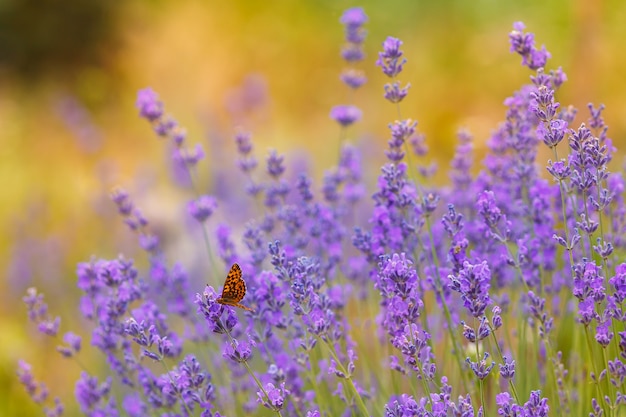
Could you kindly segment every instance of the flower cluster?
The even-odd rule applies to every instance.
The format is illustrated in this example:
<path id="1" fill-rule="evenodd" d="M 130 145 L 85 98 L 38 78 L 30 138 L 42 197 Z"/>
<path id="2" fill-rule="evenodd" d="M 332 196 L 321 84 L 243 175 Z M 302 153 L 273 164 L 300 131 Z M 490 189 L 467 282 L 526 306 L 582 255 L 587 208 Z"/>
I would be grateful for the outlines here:
<path id="1" fill-rule="evenodd" d="M 110 195 L 122 220 L 138 238 L 139 260 L 94 258 L 77 266 L 76 277 L 82 295 L 77 306 L 87 332 L 61 332 L 61 319 L 51 314 L 42 294 L 32 287 L 23 299 L 29 319 L 44 338 L 57 338 L 59 355 L 84 369 L 75 387 L 76 402 L 71 406 L 50 398 L 49 387 L 36 380 L 31 366 L 22 360 L 17 364 L 19 382 L 47 416 L 60 417 L 66 409 L 89 416 L 154 416 L 291 415 L 314 417 L 332 415 L 437 416 L 621 416 L 626 405 L 626 262 L 626 210 L 623 175 L 609 170 L 616 151 L 601 113 L 604 107 L 589 105 L 589 120 L 572 129 L 576 109 L 559 104 L 556 91 L 567 79 L 561 69 L 545 71 L 551 55 L 517 22 L 509 36 L 512 49 L 532 73 L 531 81 L 506 100 L 505 120 L 487 141 L 488 152 L 479 168 L 475 166 L 472 134 L 462 129 L 449 172 L 450 187 L 429 184 L 433 168 L 415 165 L 412 158 L 426 154 L 425 137 L 416 132 L 417 122 L 409 118 L 391 122 L 386 159 L 375 185 L 367 185 L 361 149 L 340 138 L 337 165 L 327 170 L 319 187 L 305 171 L 292 176 L 288 157 L 272 149 L 263 163 L 255 154 L 251 134 L 240 129 L 234 135 L 235 166 L 226 168 L 218 157 L 210 163 L 246 184 L 242 197 L 231 191 L 206 193 L 199 188 L 196 166 L 205 156 L 201 147 L 188 148 L 185 130 L 165 110 L 164 104 L 150 88 L 138 92 L 137 108 L 159 137 L 170 140 L 175 164 L 184 175 L 173 178 L 189 194 L 179 229 L 197 239 L 198 255 L 171 262 L 169 235 L 144 216 L 129 192 L 118 189 Z M 358 89 L 366 76 L 354 66 L 364 59 L 365 24 L 368 19 L 362 8 L 350 8 L 341 17 L 347 40 L 341 55 L 350 66 L 340 77 L 349 88 Z M 386 38 L 376 63 L 391 81 L 384 86 L 384 98 L 400 112 L 410 87 L 397 80 L 407 62 L 399 38 Z M 340 105 L 330 112 L 343 131 L 363 116 L 355 105 Z M 107 375 L 81 363 L 87 345 L 98 350 L 108 368 Z M 549 162 L 538 159 L 543 146 L 552 154 Z M 370 186 L 371 204 L 363 200 Z"/>

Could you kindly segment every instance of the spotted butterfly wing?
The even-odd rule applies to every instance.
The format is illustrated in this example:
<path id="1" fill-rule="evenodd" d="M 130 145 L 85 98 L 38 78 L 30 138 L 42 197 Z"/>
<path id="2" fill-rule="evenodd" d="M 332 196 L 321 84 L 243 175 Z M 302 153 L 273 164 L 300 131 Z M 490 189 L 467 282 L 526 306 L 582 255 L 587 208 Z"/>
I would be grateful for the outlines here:
<path id="1" fill-rule="evenodd" d="M 248 311 L 255 311 L 239 303 L 244 297 L 246 293 L 246 286 L 244 281 L 242 278 L 242 273 L 241 269 L 237 263 L 232 265 L 232 266 L 226 278 L 221 296 L 215 301 L 221 304 L 241 308 Z"/>

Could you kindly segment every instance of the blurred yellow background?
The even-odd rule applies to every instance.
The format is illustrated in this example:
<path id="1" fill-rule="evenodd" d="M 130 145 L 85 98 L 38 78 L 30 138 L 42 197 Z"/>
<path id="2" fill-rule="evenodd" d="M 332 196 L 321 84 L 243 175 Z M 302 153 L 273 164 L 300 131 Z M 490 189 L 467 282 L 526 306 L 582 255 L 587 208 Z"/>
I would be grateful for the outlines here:
<path id="1" fill-rule="evenodd" d="M 508 34 L 514 21 L 521 21 L 552 54 L 548 68 L 562 66 L 569 79 L 559 92 L 559 102 L 579 108 L 579 121 L 587 120 L 586 103 L 606 104 L 605 118 L 616 146 L 621 149 L 612 170 L 622 169 L 626 137 L 626 56 L 622 51 L 626 36 L 626 2 L 622 1 L 527 1 L 463 0 L 313 1 L 266 0 L 236 1 L 183 1 L 165 0 L 116 2 L 89 0 L 62 0 L 45 6 L 29 0 L 1 0 L 0 7 L 0 179 L 2 185 L 0 259 L 4 278 L 0 286 L 0 416 L 41 415 L 15 380 L 15 363 L 19 357 L 35 364 L 35 373 L 67 401 L 79 370 L 59 358 L 54 343 L 38 335 L 29 323 L 21 298 L 26 288 L 35 285 L 45 293 L 53 314 L 61 314 L 64 320 L 76 316 L 75 264 L 92 256 L 112 257 L 122 252 L 131 257 L 137 250 L 134 238 L 124 227 L 107 195 L 113 185 L 124 185 L 151 216 L 165 216 L 179 201 L 168 173 L 169 156 L 166 144 L 156 139 L 147 123 L 138 117 L 134 104 L 137 89 L 149 86 L 158 92 L 168 111 L 188 130 L 190 143 L 202 142 L 209 160 L 219 154 L 235 162 L 232 134 L 237 124 L 253 132 L 256 154 L 262 159 L 270 147 L 287 154 L 287 166 L 307 154 L 316 179 L 336 161 L 338 127 L 328 116 L 331 107 L 348 99 L 363 109 L 363 120 L 350 129 L 350 137 L 376 143 L 378 151 L 363 156 L 370 179 L 377 175 L 387 138 L 387 124 L 397 117 L 395 107 L 381 99 L 385 78 L 374 64 L 382 42 L 389 34 L 402 39 L 408 63 L 399 79 L 412 84 L 408 98 L 402 104 L 403 117 L 416 118 L 430 148 L 430 159 L 440 165 L 437 181 L 444 182 L 458 127 L 467 127 L 476 137 L 476 161 L 484 156 L 486 140 L 504 116 L 503 100 L 529 79 L 530 72 L 521 66 L 519 56 L 509 53 Z M 360 65 L 369 78 L 367 84 L 351 97 L 337 76 L 345 65 L 339 54 L 343 42 L 342 11 L 361 5 L 369 17 L 365 47 L 368 58 Z M 246 82 L 268 93 L 263 108 L 234 116 L 233 105 Z M 62 323 L 62 332 L 80 323 L 76 318 Z M 154 200 L 166 214 L 148 209 Z M 541 164 L 549 157 L 544 153 L 538 157 Z"/>

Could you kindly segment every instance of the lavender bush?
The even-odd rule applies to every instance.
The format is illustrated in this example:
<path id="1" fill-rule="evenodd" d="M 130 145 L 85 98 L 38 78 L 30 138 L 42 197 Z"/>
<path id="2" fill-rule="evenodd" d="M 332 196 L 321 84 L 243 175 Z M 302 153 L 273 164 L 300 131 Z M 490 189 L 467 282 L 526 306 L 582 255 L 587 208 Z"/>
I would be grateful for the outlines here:
<path id="1" fill-rule="evenodd" d="M 73 331 L 60 336 L 61 320 L 49 312 L 43 296 L 32 287 L 24 298 L 30 319 L 43 334 L 60 339 L 58 353 L 85 368 L 74 389 L 79 408 L 86 416 L 222 416 L 226 415 L 331 416 L 612 416 L 626 416 L 626 315 L 624 303 L 626 296 L 626 211 L 623 176 L 607 169 L 615 151 L 602 116 L 603 106 L 589 105 L 587 122 L 575 127 L 575 108 L 561 106 L 555 95 L 567 78 L 561 69 L 546 71 L 550 54 L 517 22 L 509 36 L 512 49 L 531 72 L 530 82 L 506 100 L 505 120 L 488 140 L 489 154 L 473 173 L 472 135 L 461 130 L 445 188 L 430 183 L 433 170 L 417 162 L 427 151 L 425 138 L 416 131 L 417 122 L 403 116 L 402 102 L 410 90 L 402 71 L 406 61 L 399 38 L 386 38 L 376 63 L 390 80 L 384 87 L 384 98 L 396 107 L 399 119 L 391 123 L 386 158 L 375 189 L 367 192 L 359 150 L 348 143 L 348 130 L 363 114 L 354 104 L 337 105 L 329 114 L 341 129 L 338 165 L 327 171 L 318 187 L 306 173 L 288 178 L 284 157 L 272 150 L 262 171 L 255 155 L 250 133 L 238 130 L 233 139 L 238 152 L 239 187 L 229 190 L 228 198 L 216 198 L 200 188 L 197 167 L 204 160 L 203 148 L 189 143 L 184 130 L 169 114 L 155 92 L 147 88 L 138 93 L 137 107 L 157 135 L 172 144 L 174 166 L 187 177 L 181 183 L 190 191 L 186 209 L 199 230 L 198 248 L 203 248 L 204 269 L 193 272 L 183 262 L 172 262 L 161 238 L 127 192 L 119 188 L 111 195 L 121 217 L 136 236 L 149 267 L 139 270 L 131 259 L 92 259 L 77 266 L 78 286 L 83 294 L 77 309 L 91 325 L 88 345 L 99 350 L 108 365 L 108 373 L 92 372 L 79 359 L 85 344 Z M 360 69 L 367 17 L 361 8 L 352 8 L 341 17 L 347 39 L 342 54 L 348 69 L 340 76 L 347 89 L 358 89 L 367 79 Z M 30 364 L 19 362 L 18 378 L 47 416 L 62 416 L 65 406 L 34 378 Z M 247 289 L 243 302 L 251 312 L 225 304 L 221 286 L 234 262 L 240 264 Z M 253 216 L 239 229 L 237 207 L 242 205 L 238 190 L 247 194 L 245 205 L 253 207 Z M 546 145 L 552 155 L 548 161 L 537 160 L 538 150 Z M 214 214 L 221 211 L 234 220 L 217 224 Z"/>

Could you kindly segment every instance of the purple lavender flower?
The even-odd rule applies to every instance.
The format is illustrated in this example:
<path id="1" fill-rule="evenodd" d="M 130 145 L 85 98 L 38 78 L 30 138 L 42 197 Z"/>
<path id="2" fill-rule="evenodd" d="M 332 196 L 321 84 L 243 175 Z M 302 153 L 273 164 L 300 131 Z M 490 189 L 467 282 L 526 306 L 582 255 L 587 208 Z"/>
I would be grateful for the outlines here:
<path id="1" fill-rule="evenodd" d="M 96 377 L 91 377 L 84 371 L 76 385 L 75 392 L 76 398 L 83 412 L 88 416 L 109 415 L 117 415 L 115 400 L 110 395 L 112 379 L 108 378 L 105 382 L 100 383 Z"/>
<path id="2" fill-rule="evenodd" d="M 60 324 L 60 316 L 53 319 L 48 315 L 48 305 L 43 301 L 44 295 L 37 292 L 36 288 L 32 287 L 27 290 L 27 295 L 23 297 L 23 300 L 27 306 L 29 320 L 37 324 L 37 327 L 40 332 L 49 336 L 56 336 L 58 332 Z"/>
<path id="3" fill-rule="evenodd" d="M 48 390 L 45 384 L 36 381 L 32 372 L 32 366 L 24 361 L 19 359 L 17 373 L 20 383 L 24 386 L 28 393 L 35 403 L 40 404 L 46 401 L 48 397 Z"/>
<path id="4" fill-rule="evenodd" d="M 215 198 L 211 196 L 207 195 L 203 195 L 195 200 L 191 201 L 188 205 L 188 210 L 191 216 L 199 222 L 202 223 L 206 221 L 213 213 L 217 207 L 217 202 Z"/>
<path id="5" fill-rule="evenodd" d="M 354 7 L 345 10 L 340 19 L 340 22 L 345 25 L 347 29 L 359 28 L 368 22 L 368 18 L 364 11 L 362 7 Z"/>
<path id="6" fill-rule="evenodd" d="M 331 119 L 336 121 L 343 127 L 349 126 L 357 121 L 361 119 L 362 113 L 360 109 L 355 106 L 349 105 L 340 105 L 332 108 L 330 115 Z"/>
<path id="7" fill-rule="evenodd" d="M 233 339 L 231 343 L 228 344 L 223 354 L 224 357 L 233 361 L 237 363 L 241 363 L 249 361 L 252 357 L 252 350 L 253 344 L 249 342 L 243 341 L 238 341 L 237 339 Z"/>
<path id="8" fill-rule="evenodd" d="M 69 346 L 57 346 L 57 351 L 59 351 L 63 356 L 68 358 L 73 356 L 80 352 L 81 348 L 81 344 L 82 338 L 78 335 L 72 332 L 66 332 L 63 338 L 64 342 Z"/>
<path id="9" fill-rule="evenodd" d="M 158 100 L 158 96 L 151 88 L 147 88 L 139 91 L 137 97 L 136 106 L 140 112 L 140 116 L 145 118 L 152 122 L 153 122 L 161 118 L 163 114 L 163 103 Z"/>
<path id="10" fill-rule="evenodd" d="M 264 387 L 265 392 L 257 391 L 257 401 L 265 407 L 271 410 L 281 410 L 284 406 L 286 396 L 291 392 L 285 388 L 285 384 L 284 382 L 278 387 L 271 383 L 267 383 Z"/>
<path id="11" fill-rule="evenodd" d="M 344 24 L 347 44 L 342 51 L 342 57 L 348 62 L 356 62 L 360 61 L 365 57 L 361 46 L 364 41 L 366 36 L 366 31 L 361 27 L 366 23 L 368 19 L 362 8 L 358 7 L 346 9 L 339 21 Z"/>
<path id="12" fill-rule="evenodd" d="M 284 161 L 284 156 L 280 156 L 275 150 L 271 150 L 268 156 L 267 161 L 267 173 L 275 179 L 279 178 L 283 174 L 285 170 Z"/>
<path id="13" fill-rule="evenodd" d="M 528 66 L 532 70 L 536 70 L 545 67 L 546 62 L 551 56 L 546 50 L 544 45 L 540 50 L 535 48 L 534 41 L 534 35 L 531 33 L 524 33 L 525 25 L 519 21 L 514 24 L 514 30 L 510 32 L 509 36 L 511 43 L 511 52 L 515 52 L 522 56 L 522 65 Z"/>
<path id="14" fill-rule="evenodd" d="M 491 277 L 491 273 L 486 261 L 479 264 L 475 264 L 465 261 L 462 268 L 457 275 L 451 275 L 447 278 L 451 281 L 451 289 L 460 293 L 465 307 L 471 315 L 477 318 L 482 317 L 486 308 L 491 302 L 489 293 Z"/>
<path id="15" fill-rule="evenodd" d="M 491 362 L 491 364 L 487 365 L 487 360 L 490 356 L 486 351 L 480 361 L 474 362 L 468 357 L 466 361 L 470 366 L 471 370 L 473 371 L 475 375 L 478 379 L 483 380 L 488 376 L 495 365 L 495 362 Z"/>
<path id="16" fill-rule="evenodd" d="M 198 313 L 204 316 L 213 332 L 218 333 L 230 333 L 238 323 L 237 315 L 229 308 L 225 308 L 224 305 L 220 304 L 215 301 L 219 296 L 211 286 L 207 286 L 203 294 L 196 294 L 195 304 L 196 304 Z M 222 319 L 222 315 L 225 310 L 227 312 L 227 316 L 225 320 Z"/>
<path id="17" fill-rule="evenodd" d="M 499 365 L 500 375 L 502 378 L 507 379 L 512 379 L 515 375 L 515 360 L 508 361 L 507 357 L 503 357 L 503 359 L 504 363 Z"/>
<path id="18" fill-rule="evenodd" d="M 391 78 L 395 78 L 402 70 L 404 65 L 407 61 L 403 56 L 403 53 L 400 49 L 402 41 L 393 37 L 388 37 L 383 43 L 383 51 L 379 53 L 379 57 L 375 64 L 382 68 L 384 74 Z"/>
<path id="19" fill-rule="evenodd" d="M 367 78 L 364 72 L 360 70 L 350 68 L 342 71 L 340 78 L 346 85 L 353 89 L 357 89 L 363 85 L 367 82 Z"/>

